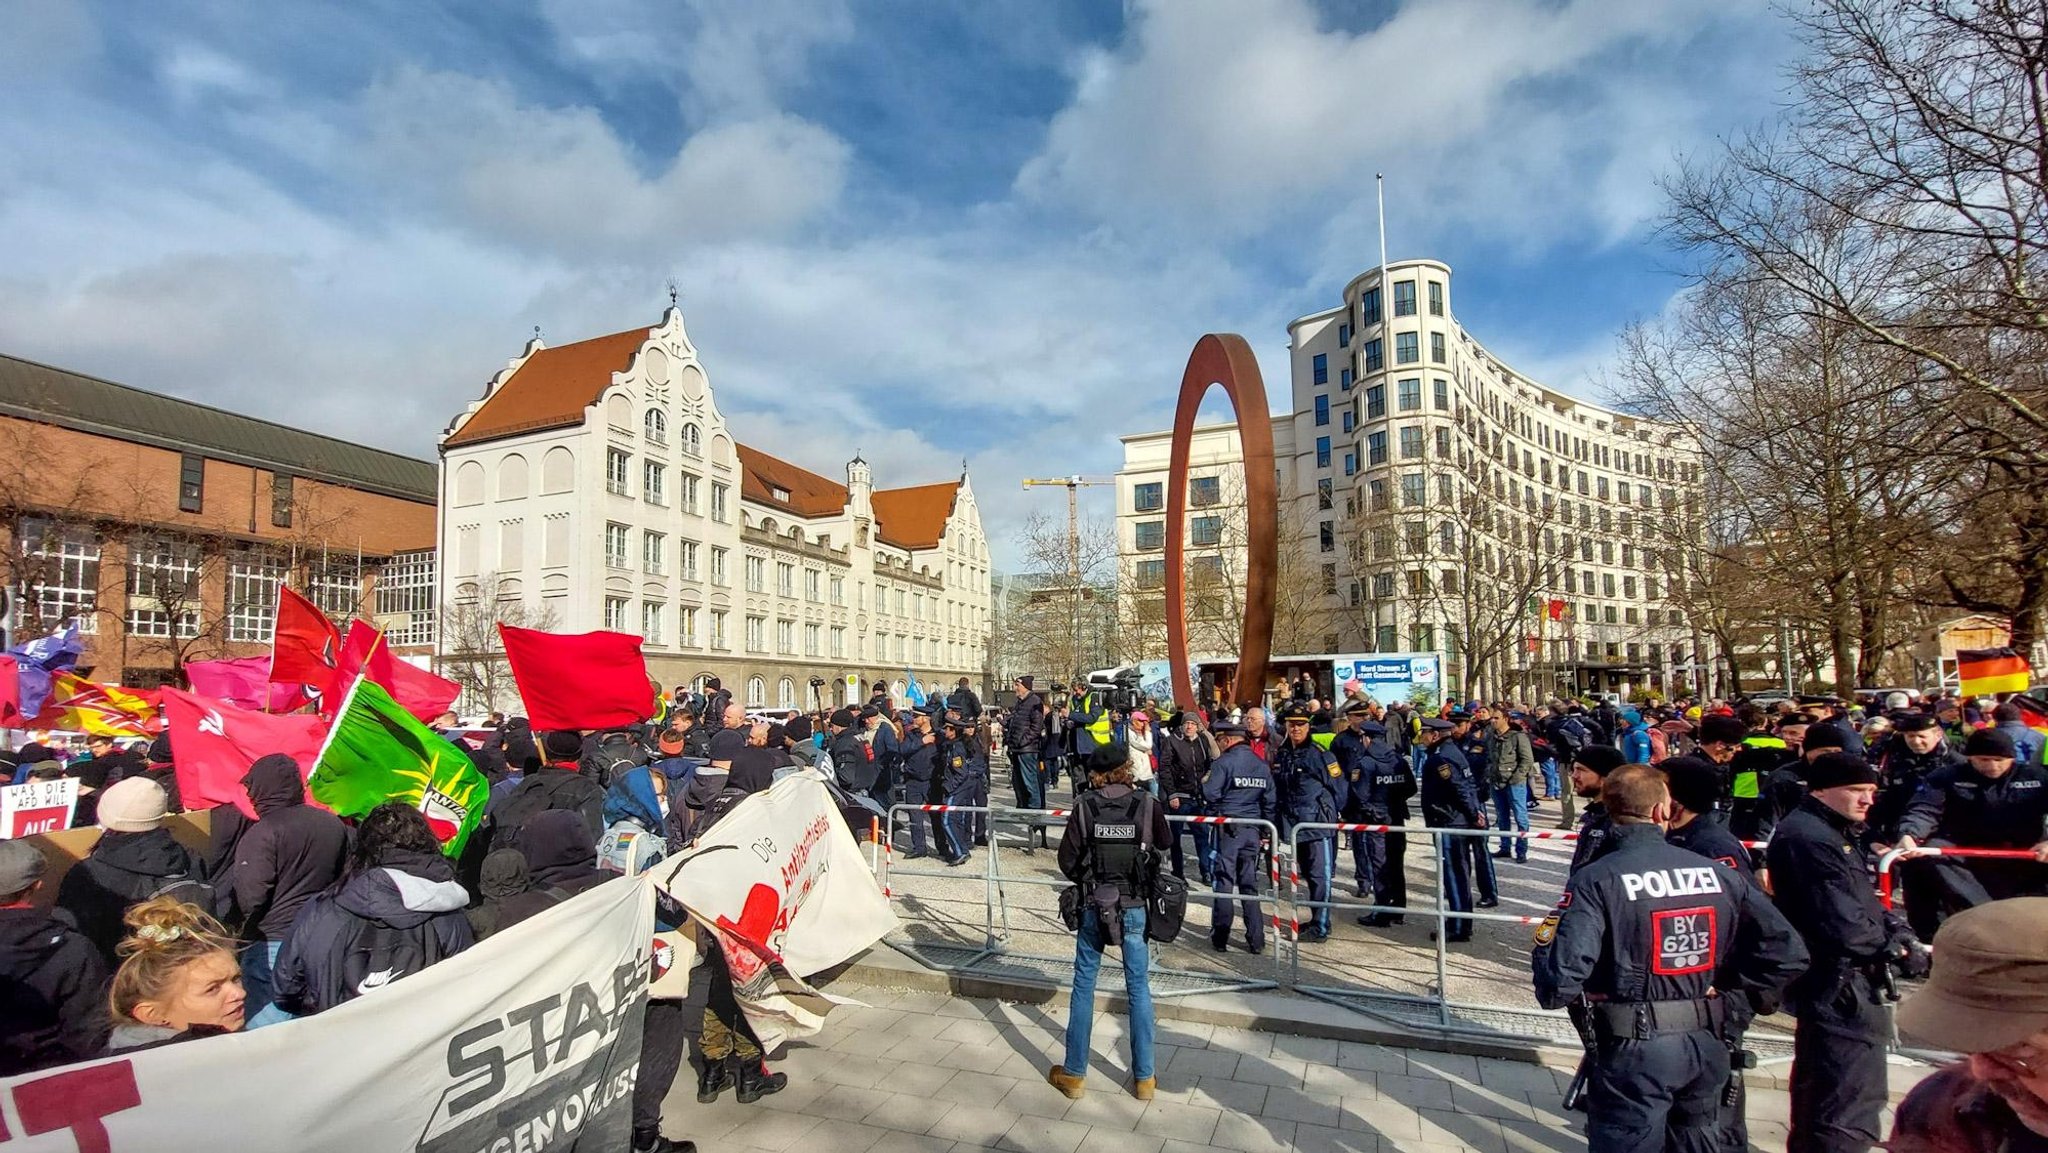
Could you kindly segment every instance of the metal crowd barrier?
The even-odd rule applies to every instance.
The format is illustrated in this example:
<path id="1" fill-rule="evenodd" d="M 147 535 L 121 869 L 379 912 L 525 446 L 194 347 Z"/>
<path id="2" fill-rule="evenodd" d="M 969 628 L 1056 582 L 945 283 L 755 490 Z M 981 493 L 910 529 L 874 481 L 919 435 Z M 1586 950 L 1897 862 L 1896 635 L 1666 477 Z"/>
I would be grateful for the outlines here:
<path id="1" fill-rule="evenodd" d="M 1883 907 L 1888 910 L 1893 908 L 1894 888 L 1893 866 L 1897 861 L 1925 857 L 1947 857 L 1984 859 L 2033 860 L 2034 856 L 2031 849 L 1987 849 L 1941 846 L 1933 846 L 1907 850 L 1895 848 L 1884 853 L 1876 863 L 1878 893 Z"/>
<path id="2" fill-rule="evenodd" d="M 897 886 L 898 877 L 959 877 L 958 869 L 907 869 L 896 865 L 893 839 L 900 813 L 914 820 L 932 813 L 986 813 L 990 828 L 985 854 L 983 874 L 987 895 L 984 944 L 964 957 L 938 959 L 935 967 L 966 970 L 998 958 L 1055 979 L 1071 970 L 1072 953 L 1058 956 L 1009 951 L 1009 913 L 1005 885 L 1032 885 L 1057 889 L 1068 886 L 1066 878 L 1006 875 L 1001 872 L 1002 843 L 995 830 L 999 822 L 1066 818 L 1071 809 L 1022 809 L 1001 805 L 965 806 L 900 803 L 890 806 L 886 822 L 878 832 L 879 858 L 878 881 L 885 896 L 894 901 L 907 896 Z M 1268 905 L 1273 978 L 1262 980 L 1158 965 L 1159 954 L 1178 945 L 1152 944 L 1152 975 L 1180 979 L 1184 987 L 1154 987 L 1154 997 L 1228 991 L 1247 991 L 1280 987 L 1284 979 L 1286 947 L 1293 939 L 1282 931 L 1284 892 L 1280 883 L 1279 850 L 1284 846 L 1273 823 L 1257 819 L 1166 814 L 1170 824 L 1243 825 L 1260 828 L 1276 851 L 1268 856 L 1268 890 L 1250 897 L 1231 893 L 1230 900 L 1255 899 Z M 1190 894 L 1190 902 L 1204 899 L 1221 900 L 1219 895 L 1200 897 Z"/>

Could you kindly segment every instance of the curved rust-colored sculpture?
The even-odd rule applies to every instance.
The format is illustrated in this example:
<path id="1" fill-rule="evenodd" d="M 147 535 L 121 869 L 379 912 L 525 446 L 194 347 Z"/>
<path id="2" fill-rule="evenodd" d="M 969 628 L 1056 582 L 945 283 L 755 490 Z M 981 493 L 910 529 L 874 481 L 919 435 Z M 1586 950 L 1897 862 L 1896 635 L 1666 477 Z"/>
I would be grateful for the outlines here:
<path id="1" fill-rule="evenodd" d="M 1197 410 L 1211 385 L 1220 385 L 1230 400 L 1239 430 L 1245 482 L 1247 531 L 1246 584 L 1237 669 L 1230 692 L 1232 702 L 1248 706 L 1259 702 L 1271 646 L 1277 564 L 1277 486 L 1271 424 L 1264 384 L 1253 353 L 1241 335 L 1211 333 L 1201 338 L 1191 352 L 1179 394 L 1172 437 L 1167 494 L 1165 555 L 1166 623 L 1170 673 L 1176 702 L 1185 709 L 1198 706 L 1189 676 L 1184 552 L 1189 458 Z"/>

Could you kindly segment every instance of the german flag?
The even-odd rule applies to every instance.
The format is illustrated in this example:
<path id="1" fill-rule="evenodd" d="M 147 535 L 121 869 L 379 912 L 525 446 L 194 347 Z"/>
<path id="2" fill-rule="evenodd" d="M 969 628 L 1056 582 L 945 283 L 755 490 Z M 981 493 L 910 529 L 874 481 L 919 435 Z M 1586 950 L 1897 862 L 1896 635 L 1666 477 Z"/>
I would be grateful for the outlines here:
<path id="1" fill-rule="evenodd" d="M 1966 696 L 1987 696 L 2000 693 L 2025 693 L 2030 686 L 2031 672 L 2028 661 L 2010 646 L 1991 649 L 1958 651 L 1957 658 L 1961 692 Z"/>

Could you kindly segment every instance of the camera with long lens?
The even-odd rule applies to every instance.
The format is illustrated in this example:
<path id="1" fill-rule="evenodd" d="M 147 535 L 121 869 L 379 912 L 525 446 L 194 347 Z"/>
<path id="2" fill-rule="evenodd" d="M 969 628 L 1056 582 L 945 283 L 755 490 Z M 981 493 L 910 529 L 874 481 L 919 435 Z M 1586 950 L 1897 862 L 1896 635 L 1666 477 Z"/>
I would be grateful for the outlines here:
<path id="1" fill-rule="evenodd" d="M 1049 701 L 1052 708 L 1064 708 L 1068 706 L 1071 699 L 1069 691 L 1066 684 L 1055 682 L 1049 686 Z"/>
<path id="2" fill-rule="evenodd" d="M 1140 674 L 1135 668 L 1114 674 L 1100 690 L 1105 706 L 1112 711 L 1126 714 L 1137 709 L 1141 703 Z"/>

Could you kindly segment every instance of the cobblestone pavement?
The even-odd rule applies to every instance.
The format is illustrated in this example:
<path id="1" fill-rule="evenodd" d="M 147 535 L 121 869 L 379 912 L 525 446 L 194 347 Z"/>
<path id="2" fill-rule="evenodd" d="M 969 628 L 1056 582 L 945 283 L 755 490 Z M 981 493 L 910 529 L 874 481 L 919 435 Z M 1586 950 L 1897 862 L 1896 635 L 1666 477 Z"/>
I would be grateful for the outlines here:
<path id="1" fill-rule="evenodd" d="M 869 1004 L 835 1011 L 821 1035 L 791 1045 L 773 1067 L 789 1074 L 788 1089 L 753 1105 L 740 1105 L 729 1091 L 712 1105 L 698 1105 L 688 1066 L 670 1097 L 663 1128 L 708 1150 L 777 1153 L 1191 1153 L 1214 1149 L 1248 1153 L 1376 1153 L 1384 1149 L 1422 1153 L 1566 1153 L 1586 1147 L 1581 1120 L 1558 1105 L 1570 1072 L 1548 1066 L 1165 1021 L 1156 1028 L 1158 1097 L 1146 1104 L 1129 1096 L 1125 1018 L 1098 1013 L 1086 1098 L 1072 1102 L 1044 1081 L 1047 1068 L 1062 1057 L 1066 999 L 1036 1006 L 878 989 L 840 988 Z M 1783 1149 L 1788 1100 L 1781 1090 L 1752 1089 L 1749 1108 L 1752 1142 L 1758 1149 Z"/>

